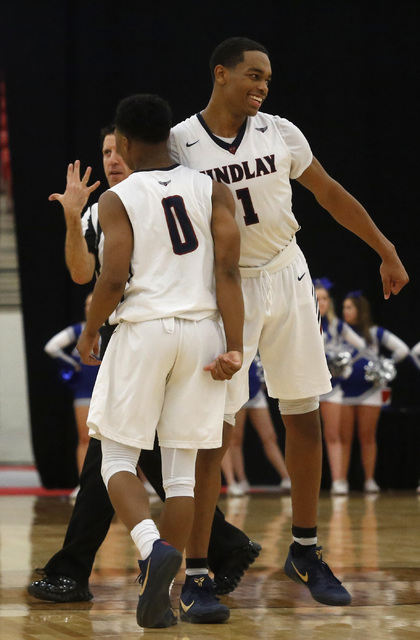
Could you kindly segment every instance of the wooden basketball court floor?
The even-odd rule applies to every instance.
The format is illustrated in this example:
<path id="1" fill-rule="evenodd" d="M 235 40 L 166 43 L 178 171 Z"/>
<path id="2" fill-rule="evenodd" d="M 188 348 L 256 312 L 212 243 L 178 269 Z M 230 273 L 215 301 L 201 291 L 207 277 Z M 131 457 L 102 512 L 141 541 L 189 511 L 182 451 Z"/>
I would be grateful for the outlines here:
<path id="1" fill-rule="evenodd" d="M 231 609 L 230 621 L 222 625 L 194 625 L 182 622 L 169 629 L 145 630 L 136 625 L 137 585 L 135 581 L 137 574 L 137 556 L 131 539 L 121 523 L 114 520 L 108 536 L 97 556 L 90 584 L 95 599 L 90 603 L 57 604 L 40 601 L 26 594 L 26 585 L 34 578 L 33 569 L 42 566 L 61 545 L 72 507 L 68 497 L 0 496 L 0 640 L 72 640 L 83 639 L 132 640 L 143 637 L 158 638 L 170 637 L 182 640 L 291 639 L 413 639 L 420 639 L 420 498 L 413 492 L 393 492 L 371 497 L 353 493 L 347 498 L 332 498 L 326 492 L 321 495 L 319 516 L 319 542 L 323 545 L 324 557 L 353 595 L 353 604 L 348 607 L 327 607 L 314 602 L 305 589 L 286 578 L 282 569 L 290 541 L 291 498 L 265 493 L 236 498 L 220 498 L 220 505 L 229 520 L 246 531 L 252 539 L 261 543 L 263 548 L 259 557 L 246 574 L 237 590 L 222 599 Z M 172 589 L 173 605 L 178 608 L 177 600 L 183 580 L 181 569 Z M 161 506 L 159 501 L 152 504 L 153 517 L 158 519 Z"/>

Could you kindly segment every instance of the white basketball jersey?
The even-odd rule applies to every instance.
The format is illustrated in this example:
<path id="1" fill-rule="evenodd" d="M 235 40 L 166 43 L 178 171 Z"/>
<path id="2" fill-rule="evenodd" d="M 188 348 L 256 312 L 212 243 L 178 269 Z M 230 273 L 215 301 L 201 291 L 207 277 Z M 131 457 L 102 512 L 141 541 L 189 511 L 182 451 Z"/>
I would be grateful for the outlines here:
<path id="1" fill-rule="evenodd" d="M 255 117 L 248 117 L 235 140 L 231 143 L 225 142 L 211 133 L 200 114 L 191 117 L 175 126 L 171 131 L 170 152 L 174 160 L 208 175 L 213 179 L 226 184 L 232 191 L 236 205 L 236 219 L 241 232 L 241 267 L 263 266 L 290 243 L 299 227 L 292 211 L 292 193 L 290 179 L 299 177 L 312 161 L 312 155 L 308 142 L 297 127 L 284 118 L 259 112 Z"/>
<path id="2" fill-rule="evenodd" d="M 134 245 L 131 264 L 131 274 L 124 295 L 124 299 L 117 309 L 117 319 L 135 322 L 170 317 L 198 320 L 215 315 L 217 311 L 214 276 L 214 246 L 211 232 L 212 198 L 212 182 L 209 177 L 185 167 L 175 165 L 165 169 L 135 172 L 122 182 L 111 189 L 121 200 L 128 214 L 134 232 Z"/>

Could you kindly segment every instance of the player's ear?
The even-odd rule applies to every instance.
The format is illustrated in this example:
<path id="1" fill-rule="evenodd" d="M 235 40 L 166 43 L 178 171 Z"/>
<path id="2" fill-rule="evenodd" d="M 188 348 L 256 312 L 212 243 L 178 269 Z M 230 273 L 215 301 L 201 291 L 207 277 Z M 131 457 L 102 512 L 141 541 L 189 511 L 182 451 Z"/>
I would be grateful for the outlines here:
<path id="1" fill-rule="evenodd" d="M 228 72 L 228 68 L 220 64 L 215 67 L 214 71 L 215 83 L 222 85 L 226 84 Z"/>
<path id="2" fill-rule="evenodd" d="M 120 145 L 121 151 L 120 155 L 124 156 L 130 151 L 131 145 L 131 140 L 125 136 L 121 136 L 120 141 Z"/>

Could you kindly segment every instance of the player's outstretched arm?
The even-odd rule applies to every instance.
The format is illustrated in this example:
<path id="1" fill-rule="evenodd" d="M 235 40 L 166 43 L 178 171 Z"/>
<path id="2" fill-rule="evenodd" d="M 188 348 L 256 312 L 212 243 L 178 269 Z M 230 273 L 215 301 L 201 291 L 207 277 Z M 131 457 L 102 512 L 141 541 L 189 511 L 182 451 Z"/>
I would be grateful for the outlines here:
<path id="1" fill-rule="evenodd" d="M 100 184 L 100 180 L 89 186 L 88 182 L 91 174 L 91 166 L 86 169 L 84 176 L 80 179 L 80 161 L 76 160 L 74 164 L 68 164 L 66 188 L 64 194 L 54 193 L 49 196 L 49 201 L 57 201 L 61 203 L 64 211 L 66 226 L 65 255 L 68 268 L 74 282 L 80 284 L 89 283 L 94 274 L 95 260 L 93 254 L 88 251 L 81 224 L 81 214 L 87 203 L 90 195 Z"/>
<path id="2" fill-rule="evenodd" d="M 408 282 L 409 278 L 393 244 L 388 240 L 378 228 L 362 205 L 334 179 L 326 171 L 315 157 L 311 164 L 298 179 L 301 184 L 312 192 L 319 203 L 323 207 L 330 213 L 337 222 L 358 236 L 377 252 L 382 260 L 380 271 L 385 299 L 389 298 L 391 294 L 398 294 Z"/>
<path id="3" fill-rule="evenodd" d="M 77 345 L 82 361 L 86 364 L 98 364 L 97 356 L 98 352 L 98 330 L 115 309 L 120 301 L 125 289 L 129 274 L 129 269 L 133 248 L 133 234 L 132 227 L 125 209 L 121 201 L 117 195 L 109 191 L 103 194 L 99 200 L 99 221 L 104 234 L 104 248 L 102 269 L 95 286 L 84 329 Z"/>
<path id="4" fill-rule="evenodd" d="M 204 369 L 211 372 L 214 379 L 221 380 L 229 379 L 242 367 L 243 339 L 244 308 L 239 268 L 240 244 L 240 233 L 234 218 L 235 208 L 233 198 L 228 188 L 224 185 L 214 182 L 212 201 L 213 205 L 212 218 L 212 232 L 215 250 L 215 273 L 217 302 L 223 321 L 226 338 L 227 350 L 226 354 L 221 354 Z"/>

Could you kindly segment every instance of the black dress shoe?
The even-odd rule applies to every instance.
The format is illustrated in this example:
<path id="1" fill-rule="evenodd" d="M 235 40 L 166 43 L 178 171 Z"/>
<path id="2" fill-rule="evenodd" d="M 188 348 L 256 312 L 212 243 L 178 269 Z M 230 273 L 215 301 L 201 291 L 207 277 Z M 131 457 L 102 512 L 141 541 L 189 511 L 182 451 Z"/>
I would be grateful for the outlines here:
<path id="1" fill-rule="evenodd" d="M 88 586 L 81 585 L 71 578 L 61 575 L 49 576 L 45 575 L 41 580 L 32 582 L 27 588 L 29 594 L 39 599 L 61 603 L 90 601 L 93 597 L 93 595 L 89 590 Z"/>
<path id="2" fill-rule="evenodd" d="M 215 567 L 211 567 L 214 574 L 214 587 L 217 595 L 225 595 L 237 588 L 241 579 L 245 572 L 258 556 L 261 550 L 261 545 L 250 540 L 247 545 L 233 550 L 221 558 Z"/>

